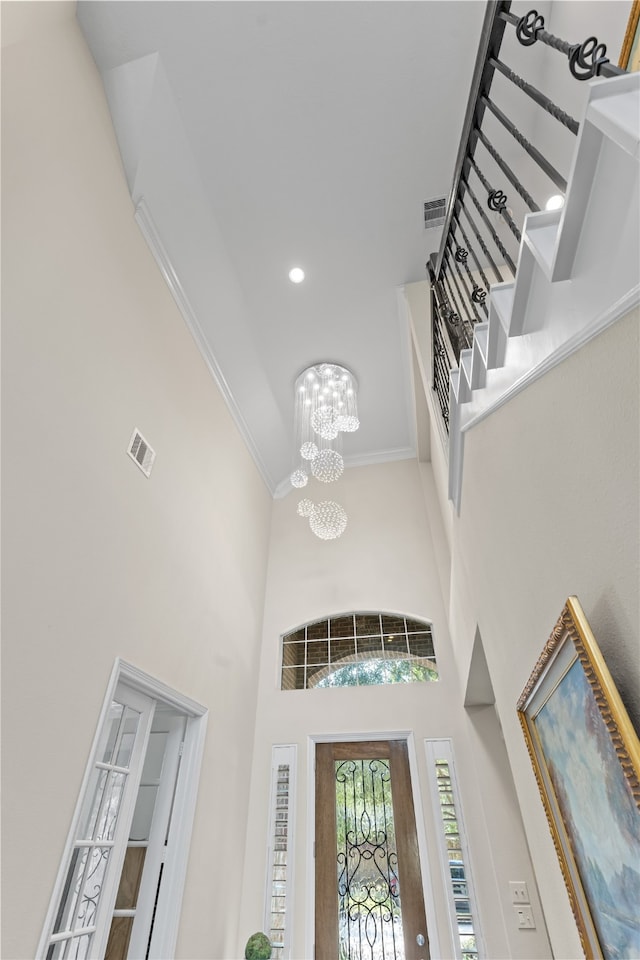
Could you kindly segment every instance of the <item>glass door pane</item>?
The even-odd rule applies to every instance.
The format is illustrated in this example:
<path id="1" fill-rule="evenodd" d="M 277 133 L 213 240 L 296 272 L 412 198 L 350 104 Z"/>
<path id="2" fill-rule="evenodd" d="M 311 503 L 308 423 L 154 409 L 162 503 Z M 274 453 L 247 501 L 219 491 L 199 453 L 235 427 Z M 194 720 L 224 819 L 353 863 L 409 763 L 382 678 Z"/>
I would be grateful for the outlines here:
<path id="1" fill-rule="evenodd" d="M 316 748 L 316 849 L 315 958 L 321 960 L 429 960 L 429 951 L 411 782 L 406 741 L 384 741 L 320 743 Z"/>
<path id="2" fill-rule="evenodd" d="M 391 788 L 391 775 L 389 759 L 367 759 L 335 761 L 336 824 L 337 836 L 337 867 L 339 910 L 339 960 L 397 960 L 404 957 L 404 948 L 397 850 Z"/>

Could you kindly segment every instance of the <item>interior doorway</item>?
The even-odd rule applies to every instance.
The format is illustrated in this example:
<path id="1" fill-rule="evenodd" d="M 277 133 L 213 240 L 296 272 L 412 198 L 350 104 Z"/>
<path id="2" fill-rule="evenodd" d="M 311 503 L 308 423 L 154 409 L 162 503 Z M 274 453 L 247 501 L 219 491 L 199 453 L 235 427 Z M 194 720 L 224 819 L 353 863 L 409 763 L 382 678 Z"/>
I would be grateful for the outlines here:
<path id="1" fill-rule="evenodd" d="M 315 904 L 315 960 L 412 960 L 429 960 L 429 951 L 411 780 L 406 739 L 321 743 L 316 745 Z"/>
<path id="2" fill-rule="evenodd" d="M 174 954 L 207 720 L 206 708 L 118 658 L 114 665 L 36 955 L 43 960 L 100 957 L 116 960 L 163 960 Z"/>

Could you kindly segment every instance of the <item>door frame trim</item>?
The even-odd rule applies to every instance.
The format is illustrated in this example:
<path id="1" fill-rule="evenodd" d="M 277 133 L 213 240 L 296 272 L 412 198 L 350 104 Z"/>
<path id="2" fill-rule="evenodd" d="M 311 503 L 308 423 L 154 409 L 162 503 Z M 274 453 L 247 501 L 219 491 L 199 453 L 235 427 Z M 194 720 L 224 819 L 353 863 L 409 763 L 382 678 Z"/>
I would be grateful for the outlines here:
<path id="1" fill-rule="evenodd" d="M 405 740 L 407 746 L 416 824 L 417 838 L 422 880 L 422 887 L 429 937 L 431 957 L 440 956 L 440 949 L 434 897 L 431 880 L 425 824 L 425 814 L 419 780 L 418 758 L 413 730 L 340 732 L 310 734 L 307 738 L 307 827 L 306 872 L 305 957 L 314 958 L 315 916 L 315 858 L 314 854 L 315 838 L 315 764 L 316 744 L 327 742 L 357 742 L 377 740 Z"/>
<path id="2" fill-rule="evenodd" d="M 158 912 L 156 923 L 162 948 L 162 956 L 173 957 L 175 952 L 200 775 L 209 709 L 117 656 L 111 671 L 81 782 L 69 830 L 56 876 L 38 945 L 36 957 L 45 957 L 48 947 L 48 932 L 52 923 L 67 870 L 69 854 L 73 843 L 101 734 L 118 684 L 122 683 L 153 701 L 170 705 L 187 717 L 183 752 L 174 805 L 174 817 L 171 829 L 174 855 L 171 867 L 166 873 L 159 901 L 165 904 L 163 913 Z"/>
<path id="3" fill-rule="evenodd" d="M 187 717 L 183 750 L 176 787 L 170 832 L 171 860 L 170 868 L 164 874 L 156 914 L 151 955 L 173 957 L 176 948 L 197 798 L 208 718 L 208 708 L 120 658 L 116 658 L 112 674 L 112 682 L 115 677 L 152 697 L 157 701 L 171 706 Z"/>

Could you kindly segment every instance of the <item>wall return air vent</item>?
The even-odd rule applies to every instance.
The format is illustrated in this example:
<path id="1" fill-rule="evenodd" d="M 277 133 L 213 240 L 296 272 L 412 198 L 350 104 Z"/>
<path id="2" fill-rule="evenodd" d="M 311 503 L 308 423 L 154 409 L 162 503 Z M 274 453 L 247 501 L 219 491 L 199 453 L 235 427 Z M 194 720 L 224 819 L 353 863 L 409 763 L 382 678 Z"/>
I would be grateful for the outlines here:
<path id="1" fill-rule="evenodd" d="M 127 449 L 128 454 L 148 478 L 156 455 L 154 451 L 136 428 L 133 433 Z"/>
<path id="2" fill-rule="evenodd" d="M 445 221 L 447 200 L 444 198 L 424 202 L 424 225 L 425 229 L 436 227 L 443 225 Z"/>

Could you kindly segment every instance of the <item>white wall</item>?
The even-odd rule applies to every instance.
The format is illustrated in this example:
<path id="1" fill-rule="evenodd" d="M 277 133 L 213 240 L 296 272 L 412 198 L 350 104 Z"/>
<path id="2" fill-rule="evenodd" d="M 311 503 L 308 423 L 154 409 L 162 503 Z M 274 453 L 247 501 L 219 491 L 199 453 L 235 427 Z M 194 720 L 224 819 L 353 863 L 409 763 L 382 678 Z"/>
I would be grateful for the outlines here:
<path id="1" fill-rule="evenodd" d="M 263 606 L 270 498 L 136 226 L 100 80 L 75 21 L 73 4 L 3 3 L 3 272 L 2 303 L 3 325 L 3 957 L 33 958 L 114 658 L 120 656 L 209 707 L 210 718 L 177 953 L 188 960 L 232 957 L 235 951 Z M 135 425 L 158 451 L 152 475 L 148 481 L 124 452 Z M 224 893 L 215 887 L 214 863 L 224 864 Z"/>
<path id="2" fill-rule="evenodd" d="M 446 547 L 433 479 L 423 489 L 420 471 L 430 471 L 430 465 L 407 461 L 350 469 L 329 493 L 346 507 L 350 522 L 342 539 L 324 543 L 313 536 L 306 521 L 295 514 L 299 497 L 294 494 L 274 504 L 271 536 L 250 807 L 247 838 L 239 948 L 249 934 L 263 926 L 263 916 L 269 771 L 272 744 L 297 743 L 299 764 L 296 808 L 293 958 L 309 957 L 307 932 L 313 929 L 313 905 L 307 879 L 312 873 L 308 783 L 309 737 L 321 734 L 345 735 L 373 731 L 412 731 L 416 741 L 421 802 L 416 810 L 430 850 L 435 851 L 436 837 L 428 791 L 423 740 L 429 737 L 452 737 L 487 947 L 487 957 L 547 957 L 550 949 L 542 926 L 528 937 L 515 929 L 515 918 L 508 900 L 508 880 L 526 877 L 535 895 L 535 887 L 500 735 L 486 736 L 486 726 L 462 709 L 463 694 L 450 647 L 446 615 L 425 502 L 430 508 L 438 540 Z M 437 683 L 382 687 L 279 691 L 280 636 L 300 624 L 323 616 L 355 610 L 378 610 L 399 612 L 433 621 L 436 652 L 442 679 Z M 423 863 L 424 877 L 436 906 L 429 915 L 434 956 L 452 956 L 440 870 L 432 853 L 431 864 Z"/>
<path id="3" fill-rule="evenodd" d="M 637 309 L 466 434 L 461 515 L 455 522 L 452 573 L 452 642 L 461 675 L 467 672 L 476 629 L 480 629 L 555 957 L 580 957 L 580 943 L 516 712 L 516 703 L 569 595 L 577 594 L 637 729 L 640 725 L 639 588 L 640 579 L 639 482 L 640 397 L 638 384 L 639 318 Z"/>

